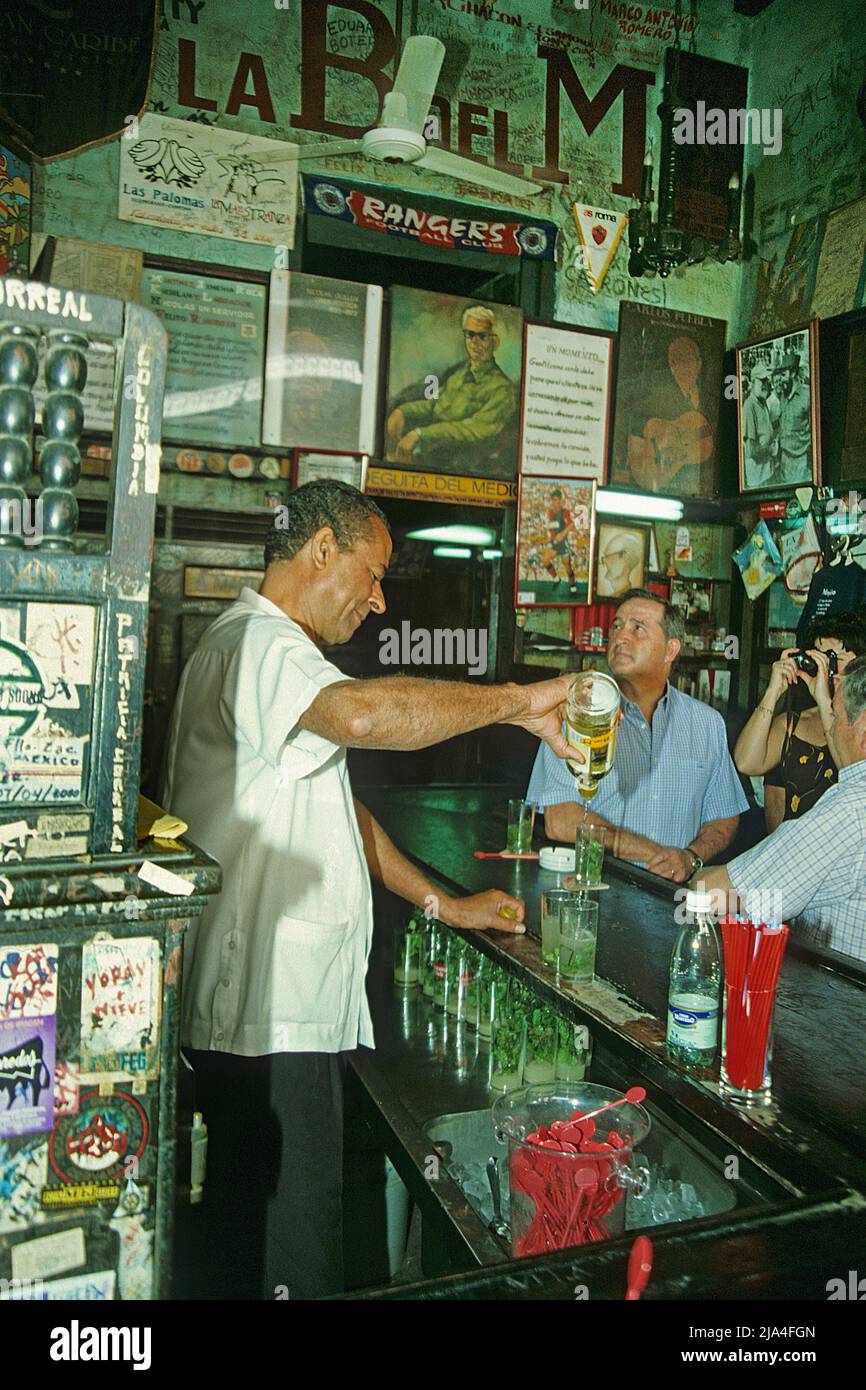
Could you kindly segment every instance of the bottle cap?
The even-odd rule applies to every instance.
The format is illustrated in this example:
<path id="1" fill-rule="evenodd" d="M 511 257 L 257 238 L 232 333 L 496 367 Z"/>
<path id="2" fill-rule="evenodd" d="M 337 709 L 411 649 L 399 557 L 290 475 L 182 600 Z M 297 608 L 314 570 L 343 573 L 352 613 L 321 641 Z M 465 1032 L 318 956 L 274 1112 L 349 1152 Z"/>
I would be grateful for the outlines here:
<path id="1" fill-rule="evenodd" d="M 713 901 L 712 894 L 707 891 L 700 891 L 689 889 L 686 893 L 685 907 L 687 912 L 704 914 L 713 912 Z"/>

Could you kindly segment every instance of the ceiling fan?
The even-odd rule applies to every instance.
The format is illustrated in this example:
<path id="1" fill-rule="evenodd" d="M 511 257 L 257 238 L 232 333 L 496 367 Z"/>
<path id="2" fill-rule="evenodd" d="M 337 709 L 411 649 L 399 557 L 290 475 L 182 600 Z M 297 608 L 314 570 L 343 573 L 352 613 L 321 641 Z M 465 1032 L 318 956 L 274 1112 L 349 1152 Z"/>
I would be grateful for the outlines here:
<path id="1" fill-rule="evenodd" d="M 432 99 L 446 51 L 440 40 L 431 36 L 413 36 L 406 41 L 393 87 L 385 97 L 380 120 L 359 139 L 313 146 L 299 146 L 298 162 L 359 152 L 372 161 L 396 164 L 407 164 L 502 192 L 526 196 L 542 191 L 542 185 L 428 144 L 424 136 Z"/>

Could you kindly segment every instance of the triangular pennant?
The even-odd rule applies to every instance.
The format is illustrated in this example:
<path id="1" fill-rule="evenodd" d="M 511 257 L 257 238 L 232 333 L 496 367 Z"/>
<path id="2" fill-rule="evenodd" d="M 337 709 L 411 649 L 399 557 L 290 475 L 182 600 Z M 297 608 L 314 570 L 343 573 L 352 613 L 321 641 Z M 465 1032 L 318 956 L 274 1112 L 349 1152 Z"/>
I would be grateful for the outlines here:
<path id="1" fill-rule="evenodd" d="M 576 203 L 573 206 L 573 215 L 584 252 L 584 266 L 590 286 L 594 293 L 598 292 L 612 261 L 626 224 L 627 214 Z"/>

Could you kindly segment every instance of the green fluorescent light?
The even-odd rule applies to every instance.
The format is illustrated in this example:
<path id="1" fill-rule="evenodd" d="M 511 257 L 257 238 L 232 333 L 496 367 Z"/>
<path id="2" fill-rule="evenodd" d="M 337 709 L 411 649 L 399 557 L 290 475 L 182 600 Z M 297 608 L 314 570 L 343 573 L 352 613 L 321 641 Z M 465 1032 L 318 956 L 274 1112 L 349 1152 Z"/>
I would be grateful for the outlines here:
<path id="1" fill-rule="evenodd" d="M 607 489 L 598 489 L 596 497 L 596 513 L 676 521 L 683 517 L 684 506 L 682 500 L 614 491 Z"/>
<path id="2" fill-rule="evenodd" d="M 482 558 L 486 560 L 492 560 L 502 558 L 503 554 L 503 551 L 498 549 L 484 549 L 482 552 Z"/>
<path id="3" fill-rule="evenodd" d="M 445 546 L 436 546 L 433 551 L 433 555 L 437 557 L 464 558 L 471 558 L 472 554 L 471 549 L 463 547 Z"/>
<path id="4" fill-rule="evenodd" d="M 457 544 L 465 544 L 482 546 L 491 544 L 495 538 L 494 532 L 485 528 L 454 524 L 420 529 L 408 533 L 406 538 Z"/>

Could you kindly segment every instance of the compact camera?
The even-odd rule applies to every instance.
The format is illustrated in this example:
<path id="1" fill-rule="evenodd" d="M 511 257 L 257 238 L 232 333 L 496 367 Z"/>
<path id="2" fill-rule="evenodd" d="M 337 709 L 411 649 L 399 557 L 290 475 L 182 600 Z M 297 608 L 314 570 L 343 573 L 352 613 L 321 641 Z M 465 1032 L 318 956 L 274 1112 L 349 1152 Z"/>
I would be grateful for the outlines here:
<path id="1" fill-rule="evenodd" d="M 798 669 L 813 677 L 818 674 L 817 664 L 807 651 L 798 650 L 794 655 L 794 662 Z M 838 659 L 836 650 L 831 650 L 827 655 L 829 676 L 832 678 L 836 676 L 838 669 Z"/>

